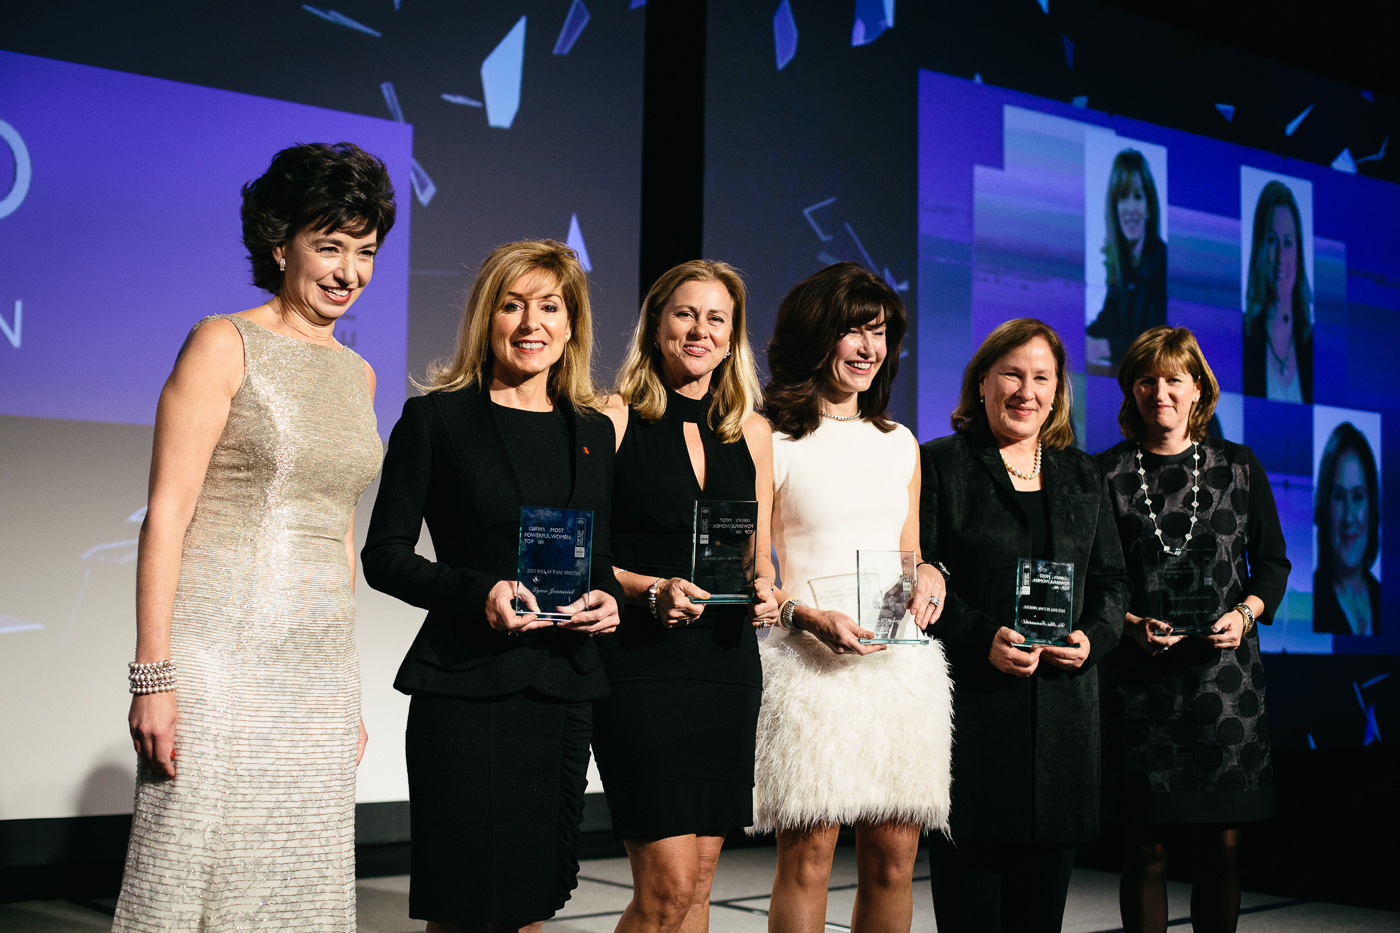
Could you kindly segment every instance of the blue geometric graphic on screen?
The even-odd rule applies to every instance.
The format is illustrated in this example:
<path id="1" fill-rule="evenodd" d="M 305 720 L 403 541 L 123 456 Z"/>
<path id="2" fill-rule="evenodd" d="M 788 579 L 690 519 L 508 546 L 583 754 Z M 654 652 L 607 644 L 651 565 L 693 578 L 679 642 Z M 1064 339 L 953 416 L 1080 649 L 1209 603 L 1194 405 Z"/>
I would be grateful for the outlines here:
<path id="1" fill-rule="evenodd" d="M 910 289 L 908 280 L 901 282 L 897 281 L 888 266 L 883 267 L 883 277 L 890 286 L 897 291 L 906 292 Z M 901 359 L 905 357 L 902 353 Z"/>
<path id="2" fill-rule="evenodd" d="M 1073 98 L 1071 102 L 1074 107 L 1085 109 L 1088 107 L 1088 95 L 1081 95 Z"/>
<path id="3" fill-rule="evenodd" d="M 411 159 L 410 172 L 412 186 L 417 199 L 422 206 L 427 206 L 436 192 L 436 185 L 415 158 Z"/>
<path id="4" fill-rule="evenodd" d="M 1366 681 L 1360 685 L 1362 689 L 1368 688 L 1390 676 L 1389 671 L 1372 678 Z"/>
<path id="5" fill-rule="evenodd" d="M 851 42 L 852 47 L 858 47 L 871 43 L 886 30 L 894 27 L 894 0 L 855 0 L 855 12 Z"/>
<path id="6" fill-rule="evenodd" d="M 878 267 L 870 256 L 866 249 L 849 222 L 845 222 L 843 226 L 846 231 L 855 244 L 867 266 L 871 271 L 876 271 Z"/>
<path id="7" fill-rule="evenodd" d="M 481 74 L 489 126 L 509 129 L 519 108 L 527 17 L 523 15 L 482 63 Z"/>
<path id="8" fill-rule="evenodd" d="M 817 257 L 818 261 L 825 265 L 830 265 L 841 261 L 840 259 L 823 250 L 818 252 Z"/>
<path id="9" fill-rule="evenodd" d="M 1217 110 L 1228 122 L 1232 122 L 1235 111 L 1234 105 L 1219 103 L 1214 105 Z"/>
<path id="10" fill-rule="evenodd" d="M 401 0 L 393 0 L 394 10 L 399 12 L 401 4 Z"/>
<path id="11" fill-rule="evenodd" d="M 1360 95 L 1365 99 L 1370 102 L 1374 102 L 1374 96 L 1372 91 L 1364 89 L 1360 91 Z"/>
<path id="12" fill-rule="evenodd" d="M 1315 741 L 1311 733 L 1308 733 L 1307 736 L 1308 745 L 1310 749 L 1316 750 L 1317 746 Z"/>
<path id="13" fill-rule="evenodd" d="M 829 242 L 834 238 L 834 234 L 827 233 L 820 224 L 814 214 L 821 209 L 828 207 L 836 202 L 836 197 L 831 197 L 803 209 L 802 213 L 814 230 L 822 242 Z"/>
<path id="14" fill-rule="evenodd" d="M 797 49 L 798 31 L 791 9 L 790 0 L 782 0 L 773 16 L 773 26 L 777 69 L 782 70 L 794 57 Z"/>
<path id="15" fill-rule="evenodd" d="M 1073 63 L 1074 45 L 1073 41 L 1069 39 L 1067 35 L 1062 34 L 1062 41 L 1065 53 L 1067 63 L 1067 67 L 1071 70 L 1073 69 Z"/>
<path id="16" fill-rule="evenodd" d="M 471 98 L 461 95 L 443 93 L 440 96 L 442 100 L 453 104 L 479 108 L 484 106 L 482 101 Z"/>
<path id="17" fill-rule="evenodd" d="M 590 19 L 590 14 L 582 0 L 573 0 L 553 49 L 553 55 L 567 55 Z"/>
<path id="18" fill-rule="evenodd" d="M 43 624 L 31 622 L 0 612 L 0 634 L 4 634 L 43 629 Z"/>
<path id="19" fill-rule="evenodd" d="M 1349 148 L 1344 148 L 1340 154 L 1331 162 L 1331 167 L 1335 170 L 1356 175 L 1357 170 L 1356 163 L 1351 154 Z"/>
<path id="20" fill-rule="evenodd" d="M 1288 123 L 1285 129 L 1285 135 L 1291 137 L 1306 117 L 1316 105 L 1309 105 L 1306 109 L 1301 112 L 1298 116 Z"/>
<path id="21" fill-rule="evenodd" d="M 10 149 L 14 164 L 13 179 L 9 190 L 0 202 L 0 218 L 7 216 L 15 211 L 26 198 L 32 179 L 32 164 L 29 152 L 23 139 L 15 128 L 7 122 L 0 120 L 0 136 Z"/>
<path id="22" fill-rule="evenodd" d="M 127 517 L 126 522 L 129 523 L 136 523 L 143 522 L 147 514 L 148 508 L 147 506 L 142 506 Z"/>
<path id="23" fill-rule="evenodd" d="M 13 348 L 17 349 L 21 348 L 22 328 L 22 313 L 23 303 L 19 300 L 15 300 L 12 320 L 8 324 L 0 315 L 0 333 L 6 338 Z"/>
<path id="24" fill-rule="evenodd" d="M 1375 716 L 1375 704 L 1366 704 L 1362 694 L 1362 686 L 1353 681 L 1353 686 L 1356 698 L 1366 720 L 1365 732 L 1362 745 L 1368 745 L 1372 743 L 1381 741 L 1381 736 Z M 1389 675 L 1382 675 L 1367 681 L 1366 686 L 1368 687 Z"/>
<path id="25" fill-rule="evenodd" d="M 581 230 L 577 216 L 574 212 L 571 216 L 570 226 L 566 240 L 566 244 L 576 252 L 581 266 L 586 271 L 591 272 L 593 268 Z"/>
<path id="26" fill-rule="evenodd" d="M 976 84 L 984 84 L 983 79 L 980 72 L 974 74 L 972 81 Z"/>
<path id="27" fill-rule="evenodd" d="M 1383 141 L 1378 152 L 1371 155 L 1354 159 L 1356 163 L 1360 163 L 1370 161 L 1378 161 L 1384 158 L 1389 137 L 1387 136 Z"/>
<path id="28" fill-rule="evenodd" d="M 406 122 L 392 82 L 383 82 L 380 86 L 383 95 L 387 106 L 393 119 L 401 123 Z"/>
<path id="29" fill-rule="evenodd" d="M 137 556 L 137 546 L 140 538 L 126 539 L 96 545 L 90 548 L 82 554 L 80 559 L 85 560 L 111 564 L 125 564 L 135 560 Z"/>
<path id="30" fill-rule="evenodd" d="M 339 25 L 376 37 L 382 37 L 382 33 L 369 27 L 334 10 L 317 8 L 303 3 L 302 9 L 332 23 Z"/>
<path id="31" fill-rule="evenodd" d="M 629 9 L 635 9 L 645 7 L 647 0 L 630 0 Z"/>
<path id="32" fill-rule="evenodd" d="M 1049 0 L 1035 0 L 1041 9 L 1044 14 L 1048 15 L 1049 9 Z"/>

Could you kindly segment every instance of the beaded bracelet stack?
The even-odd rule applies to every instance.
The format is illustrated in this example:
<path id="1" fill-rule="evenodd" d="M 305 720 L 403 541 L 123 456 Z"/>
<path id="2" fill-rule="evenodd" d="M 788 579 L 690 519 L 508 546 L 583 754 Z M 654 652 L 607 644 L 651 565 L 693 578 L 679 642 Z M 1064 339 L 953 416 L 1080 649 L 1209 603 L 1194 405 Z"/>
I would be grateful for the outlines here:
<path id="1" fill-rule="evenodd" d="M 141 663 L 129 662 L 130 694 L 141 695 L 172 691 L 176 689 L 176 669 L 171 659 L 157 662 Z"/>

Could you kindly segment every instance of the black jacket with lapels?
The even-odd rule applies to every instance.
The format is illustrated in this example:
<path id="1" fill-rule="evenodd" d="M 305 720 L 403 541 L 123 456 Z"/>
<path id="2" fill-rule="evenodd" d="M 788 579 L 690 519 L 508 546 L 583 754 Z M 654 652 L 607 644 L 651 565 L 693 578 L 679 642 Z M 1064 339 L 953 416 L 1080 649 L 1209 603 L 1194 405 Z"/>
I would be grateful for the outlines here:
<path id="1" fill-rule="evenodd" d="M 955 729 L 951 823 L 954 841 L 1031 842 L 1068 846 L 1093 838 L 1098 833 L 1100 754 L 1099 697 L 1096 664 L 1118 643 L 1128 599 L 1128 584 L 1120 542 L 1102 471 L 1092 458 L 1077 449 L 1043 450 L 1042 490 L 1048 499 L 1050 560 L 1074 564 L 1074 626 L 1090 639 L 1091 651 L 1085 665 L 1071 674 L 1042 661 L 1033 677 L 1021 678 L 998 671 L 988 660 L 996 630 L 1014 625 L 1016 560 L 1031 556 L 1031 523 L 1017 497 L 998 450 L 990 438 L 959 433 L 922 444 L 921 547 L 926 559 L 943 561 L 950 570 L 948 602 L 932 632 L 945 644 L 955 683 Z"/>
<path id="2" fill-rule="evenodd" d="M 486 593 L 499 581 L 517 578 L 519 512 L 524 503 L 519 475 L 529 464 L 517 461 L 506 444 L 487 391 L 474 387 L 408 399 L 390 440 L 362 559 L 365 576 L 370 586 L 429 612 L 398 673 L 394 686 L 402 692 L 478 697 L 503 696 L 528 688 L 562 700 L 583 701 L 607 694 L 608 686 L 593 641 L 584 634 L 548 628 L 513 637 L 491 627 L 485 616 Z M 621 603 L 622 594 L 611 570 L 609 523 L 615 439 L 613 423 L 603 414 L 580 412 L 560 400 L 570 436 L 573 485 L 567 508 L 594 512 L 591 587 L 608 591 Z M 424 521 L 431 535 L 436 561 L 429 560 L 414 551 Z"/>

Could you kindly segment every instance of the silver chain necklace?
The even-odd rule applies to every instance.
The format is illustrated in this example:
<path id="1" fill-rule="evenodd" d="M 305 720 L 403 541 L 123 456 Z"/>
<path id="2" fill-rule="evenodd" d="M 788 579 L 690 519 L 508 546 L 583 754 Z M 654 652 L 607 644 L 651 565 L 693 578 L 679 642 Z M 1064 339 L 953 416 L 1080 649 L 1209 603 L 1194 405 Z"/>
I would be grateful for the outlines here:
<path id="1" fill-rule="evenodd" d="M 1003 461 L 1006 470 L 1013 475 L 1024 480 L 1033 480 L 1041 474 L 1042 460 L 1043 444 L 1038 441 L 1033 470 L 1029 473 L 1022 472 L 1013 466 L 1007 458 L 1004 452 L 999 452 Z"/>
<path id="2" fill-rule="evenodd" d="M 836 421 L 847 422 L 857 420 L 862 417 L 859 413 L 849 416 L 841 416 L 830 413 L 824 410 L 819 410 L 819 414 L 823 417 Z"/>
<path id="3" fill-rule="evenodd" d="M 1137 470 L 1149 513 L 1155 530 L 1155 534 L 1164 552 L 1172 556 L 1180 556 L 1187 548 L 1194 532 L 1194 527 L 1198 520 L 1197 516 L 1199 484 L 1199 443 L 1194 443 L 1192 457 L 1193 461 L 1192 512 L 1190 519 L 1190 527 L 1187 532 L 1182 547 L 1173 549 L 1167 546 L 1163 538 L 1163 532 L 1158 523 L 1157 516 L 1151 502 L 1143 461 L 1143 452 L 1140 446 L 1136 450 Z"/>

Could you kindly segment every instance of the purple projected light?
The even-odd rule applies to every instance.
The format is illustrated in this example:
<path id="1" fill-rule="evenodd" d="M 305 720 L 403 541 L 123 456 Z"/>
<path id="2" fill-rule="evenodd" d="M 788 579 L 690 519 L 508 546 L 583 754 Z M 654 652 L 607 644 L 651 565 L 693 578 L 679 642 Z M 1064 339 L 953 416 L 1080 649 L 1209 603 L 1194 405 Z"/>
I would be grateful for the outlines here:
<path id="1" fill-rule="evenodd" d="M 381 435 L 387 437 L 405 398 L 412 127 L 406 124 L 0 51 L 0 119 L 13 130 L 0 143 L 0 200 L 11 193 L 17 147 L 26 152 L 32 173 L 27 193 L 0 222 L 0 414 L 138 424 L 153 424 L 157 397 L 190 326 L 206 315 L 236 312 L 262 303 L 269 296 L 253 288 L 240 236 L 239 187 L 264 172 L 274 152 L 294 143 L 350 141 L 385 160 L 398 193 L 399 217 L 377 261 L 373 280 L 337 330 L 337 337 L 363 355 L 379 374 L 376 408 Z"/>

